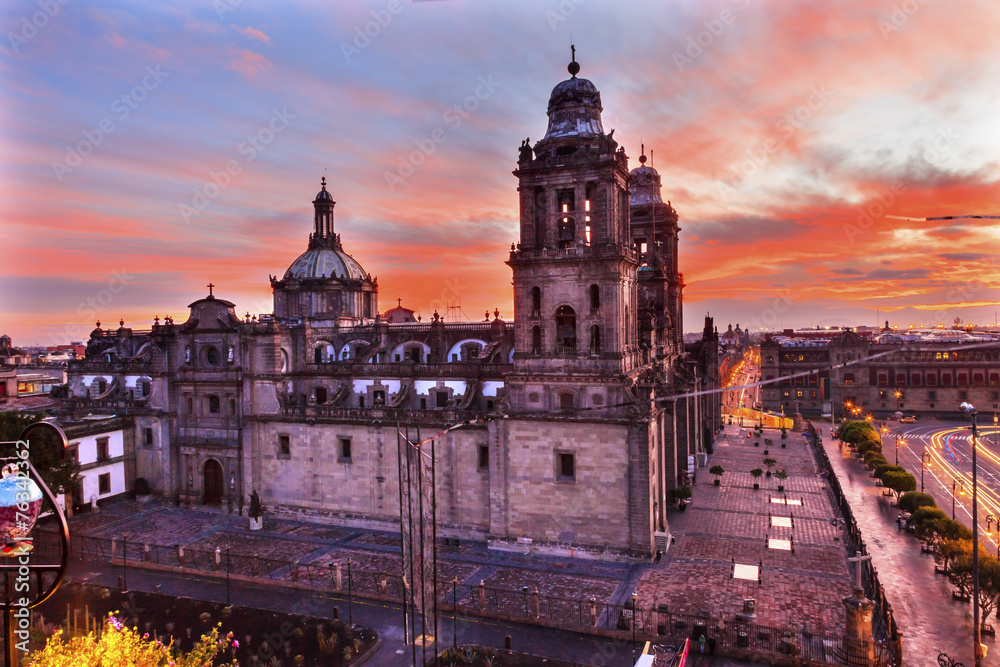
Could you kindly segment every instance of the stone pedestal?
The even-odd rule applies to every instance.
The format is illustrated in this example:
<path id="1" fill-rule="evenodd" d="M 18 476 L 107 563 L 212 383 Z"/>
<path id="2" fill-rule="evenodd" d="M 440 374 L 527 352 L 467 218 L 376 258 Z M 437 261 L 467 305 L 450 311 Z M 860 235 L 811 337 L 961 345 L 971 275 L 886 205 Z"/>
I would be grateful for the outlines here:
<path id="1" fill-rule="evenodd" d="M 249 521 L 250 523 L 250 530 L 252 531 L 261 530 L 263 526 L 263 522 L 262 517 L 250 517 Z"/>
<path id="2" fill-rule="evenodd" d="M 845 632 L 844 643 L 846 664 L 852 667 L 871 667 L 875 664 L 874 643 L 872 636 L 872 622 L 875 603 L 865 597 L 863 589 L 854 587 L 854 594 L 843 599 L 843 603 L 845 607 Z"/>

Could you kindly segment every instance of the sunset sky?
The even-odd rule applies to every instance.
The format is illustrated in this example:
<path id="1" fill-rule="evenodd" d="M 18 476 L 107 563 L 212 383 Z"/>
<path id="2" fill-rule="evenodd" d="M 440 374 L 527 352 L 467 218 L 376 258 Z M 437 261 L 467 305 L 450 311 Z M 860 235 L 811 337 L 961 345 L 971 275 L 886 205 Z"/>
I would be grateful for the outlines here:
<path id="1" fill-rule="evenodd" d="M 796 1 L 398 0 L 311 2 L 232 0 L 166 3 L 14 0 L 0 8 L 2 250 L 0 328 L 22 346 L 84 340 L 96 321 L 146 328 L 155 315 L 186 319 L 187 304 L 207 294 L 208 282 L 242 314 L 271 312 L 270 275 L 280 275 L 306 247 L 314 198 L 324 173 L 336 202 L 336 227 L 345 247 L 379 281 L 382 312 L 401 300 L 427 318 L 434 309 L 481 320 L 486 309 L 512 313 L 511 272 L 504 262 L 517 233 L 516 158 L 520 141 L 545 134 L 548 93 L 566 74 L 572 42 L 584 76 L 602 91 L 604 127 L 625 147 L 634 168 L 643 141 L 680 218 L 686 329 L 697 330 L 709 312 L 722 330 L 730 322 L 756 328 L 893 323 L 995 322 L 1000 292 L 1000 220 L 906 221 L 885 216 L 1000 215 L 1000 4 L 995 1 Z"/>

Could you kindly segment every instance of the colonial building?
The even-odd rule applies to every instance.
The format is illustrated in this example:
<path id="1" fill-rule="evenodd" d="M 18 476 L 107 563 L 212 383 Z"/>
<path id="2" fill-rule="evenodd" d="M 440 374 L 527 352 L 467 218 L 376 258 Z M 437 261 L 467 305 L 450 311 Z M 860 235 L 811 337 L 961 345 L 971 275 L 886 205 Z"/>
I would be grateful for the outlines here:
<path id="1" fill-rule="evenodd" d="M 156 491 L 188 502 L 227 503 L 256 489 L 268 507 L 281 513 L 391 529 L 399 516 L 398 432 L 424 438 L 436 434 L 437 515 L 440 535 L 486 540 L 493 548 L 647 557 L 667 544 L 670 491 L 684 480 L 689 458 L 706 451 L 721 423 L 718 395 L 688 395 L 718 386 L 718 335 L 707 318 L 703 339 L 686 351 L 681 329 L 682 277 L 678 270 L 678 215 L 661 197 L 660 175 L 645 164 L 629 172 L 626 153 L 602 127 L 600 94 L 572 62 L 569 78 L 553 88 L 548 107 L 548 129 L 540 142 L 521 144 L 517 162 L 520 232 L 507 261 L 513 272 L 514 319 L 506 322 L 496 310 L 481 323 L 447 323 L 436 313 L 425 323 L 401 306 L 379 313 L 377 281 L 345 250 L 335 225 L 334 202 L 325 182 L 313 201 L 314 220 L 306 251 L 279 277 L 272 277 L 274 314 L 238 317 L 234 304 L 210 293 L 191 304 L 186 322 L 156 319 L 150 331 L 94 329 L 85 360 L 71 364 L 70 392 L 80 409 L 115 406 L 134 415 L 137 430 L 136 473 Z"/>
<path id="2" fill-rule="evenodd" d="M 801 338 L 789 332 L 779 336 L 767 336 L 761 344 L 761 380 L 772 382 L 763 386 L 762 398 L 764 409 L 793 411 L 797 408 L 803 415 L 844 414 L 848 404 L 878 418 L 891 417 L 897 412 L 958 418 L 959 404 L 966 401 L 985 411 L 1000 409 L 1000 341 L 988 334 L 972 334 L 958 330 L 928 330 L 899 333 L 889 331 L 876 336 L 861 336 L 851 331 L 833 332 L 825 338 Z"/>

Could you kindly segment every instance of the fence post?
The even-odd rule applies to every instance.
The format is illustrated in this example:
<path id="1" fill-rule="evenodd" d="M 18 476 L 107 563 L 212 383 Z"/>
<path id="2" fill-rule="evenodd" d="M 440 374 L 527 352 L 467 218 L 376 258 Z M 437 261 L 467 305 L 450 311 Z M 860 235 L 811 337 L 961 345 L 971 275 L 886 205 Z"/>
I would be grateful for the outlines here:
<path id="1" fill-rule="evenodd" d="M 111 558 L 112 562 L 115 559 L 116 555 L 116 538 L 112 537 L 110 542 L 111 548 Z"/>
<path id="2" fill-rule="evenodd" d="M 183 545 L 177 545 L 177 550 L 178 560 L 179 566 L 183 567 L 184 549 Z"/>
<path id="3" fill-rule="evenodd" d="M 334 565 L 335 590 L 339 592 L 342 590 L 342 567 L 340 562 L 336 562 Z"/>
<path id="4" fill-rule="evenodd" d="M 480 611 L 484 611 L 486 607 L 486 603 L 485 584 L 483 579 L 478 586 L 478 606 Z"/>
<path id="5" fill-rule="evenodd" d="M 387 588 L 387 576 L 383 573 L 379 575 L 377 585 L 379 594 L 385 597 Z"/>
<path id="6" fill-rule="evenodd" d="M 591 627 L 596 627 L 597 622 L 596 599 L 592 596 L 588 602 L 590 623 Z"/>
<path id="7" fill-rule="evenodd" d="M 143 547 L 144 555 L 144 560 L 147 562 L 151 561 L 150 560 L 150 543 L 146 542 Z"/>
<path id="8" fill-rule="evenodd" d="M 293 582 L 299 581 L 299 560 L 294 560 L 291 566 L 291 577 Z"/>
<path id="9" fill-rule="evenodd" d="M 540 607 L 539 592 L 537 588 L 532 592 L 532 601 L 533 617 L 537 619 L 540 614 Z"/>

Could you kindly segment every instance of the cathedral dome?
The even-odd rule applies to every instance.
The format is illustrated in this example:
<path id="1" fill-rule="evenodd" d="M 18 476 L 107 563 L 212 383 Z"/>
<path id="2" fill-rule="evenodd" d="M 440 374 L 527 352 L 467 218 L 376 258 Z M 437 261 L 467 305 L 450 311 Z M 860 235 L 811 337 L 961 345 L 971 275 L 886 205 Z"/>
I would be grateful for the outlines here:
<path id="1" fill-rule="evenodd" d="M 360 264 L 349 255 L 341 250 L 322 247 L 315 247 L 306 251 L 295 260 L 284 274 L 284 279 L 295 278 L 295 279 L 340 278 L 354 280 L 367 280 L 367 273 Z"/>
<path id="2" fill-rule="evenodd" d="M 586 79 L 577 78 L 576 74 L 579 70 L 579 64 L 574 60 L 570 65 L 569 70 L 572 75 L 570 79 L 561 82 L 554 87 L 550 96 L 547 113 L 549 118 L 548 128 L 544 140 L 572 137 L 595 137 L 603 135 L 601 117 L 602 107 L 600 93 L 592 82 Z"/>
<path id="3" fill-rule="evenodd" d="M 661 178 L 657 171 L 653 168 L 645 165 L 646 157 L 643 153 L 639 159 L 641 166 L 629 172 L 632 178 L 630 204 L 634 206 L 657 204 L 663 204 L 660 192 L 661 186 Z"/>

